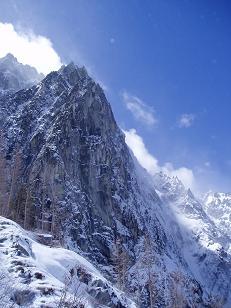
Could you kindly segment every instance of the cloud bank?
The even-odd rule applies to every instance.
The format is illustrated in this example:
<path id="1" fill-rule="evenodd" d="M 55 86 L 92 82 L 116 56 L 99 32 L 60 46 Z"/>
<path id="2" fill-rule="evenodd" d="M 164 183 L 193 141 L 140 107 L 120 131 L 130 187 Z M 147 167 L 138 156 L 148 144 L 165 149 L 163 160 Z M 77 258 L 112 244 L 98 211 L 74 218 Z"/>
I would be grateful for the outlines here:
<path id="1" fill-rule="evenodd" d="M 132 151 L 142 167 L 146 169 L 153 176 L 156 172 L 162 171 L 170 176 L 176 176 L 182 181 L 186 188 L 192 188 L 193 190 L 195 184 L 195 180 L 193 172 L 190 168 L 182 167 L 175 169 L 172 163 L 168 162 L 161 166 L 156 158 L 151 154 L 150 154 L 143 141 L 142 137 L 138 135 L 135 129 L 131 129 L 127 131 L 124 131 L 125 135 L 125 140 L 127 144 Z"/>
<path id="2" fill-rule="evenodd" d="M 137 97 L 132 95 L 125 91 L 122 93 L 122 97 L 125 104 L 128 110 L 131 112 L 135 119 L 147 125 L 151 126 L 157 123 L 157 120 L 152 109 L 140 99 Z"/>
<path id="3" fill-rule="evenodd" d="M 12 54 L 17 58 L 19 62 L 35 67 L 39 73 L 47 74 L 51 71 L 59 69 L 62 64 L 59 56 L 53 47 L 52 42 L 46 37 L 39 35 L 34 34 L 32 31 L 24 32 L 20 31 L 16 31 L 13 25 L 9 23 L 0 23 L 0 42 L 2 42 L 0 45 L 0 58 L 5 56 L 8 52 Z"/>

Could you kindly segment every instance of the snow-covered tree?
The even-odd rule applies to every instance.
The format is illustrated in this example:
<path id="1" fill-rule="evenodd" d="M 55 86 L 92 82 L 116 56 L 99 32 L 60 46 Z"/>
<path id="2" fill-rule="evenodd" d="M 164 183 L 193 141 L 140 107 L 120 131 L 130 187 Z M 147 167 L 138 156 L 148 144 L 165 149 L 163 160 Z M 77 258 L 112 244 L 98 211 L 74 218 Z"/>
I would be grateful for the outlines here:
<path id="1" fill-rule="evenodd" d="M 66 274 L 64 286 L 61 291 L 61 295 L 59 300 L 57 304 L 57 308 L 83 308 L 85 307 L 84 300 L 82 297 L 81 292 L 81 282 L 80 282 L 77 274 L 78 268 L 79 267 L 74 267 Z"/>

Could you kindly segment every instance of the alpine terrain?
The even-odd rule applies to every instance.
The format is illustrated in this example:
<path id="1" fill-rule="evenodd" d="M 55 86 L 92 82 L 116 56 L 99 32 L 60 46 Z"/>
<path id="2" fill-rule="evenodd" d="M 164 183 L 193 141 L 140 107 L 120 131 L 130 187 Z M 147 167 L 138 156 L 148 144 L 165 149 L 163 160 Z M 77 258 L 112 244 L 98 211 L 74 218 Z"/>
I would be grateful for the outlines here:
<path id="1" fill-rule="evenodd" d="M 0 61 L 0 212 L 0 273 L 1 277 L 0 298 L 5 307 L 62 307 L 231 307 L 231 195 L 210 193 L 200 200 L 175 177 L 171 177 L 161 172 L 151 176 L 139 164 L 126 144 L 124 134 L 115 121 L 110 105 L 101 87 L 88 74 L 85 68 L 71 63 L 44 77 L 36 72 L 34 68 L 20 64 L 13 55 L 8 55 Z"/>

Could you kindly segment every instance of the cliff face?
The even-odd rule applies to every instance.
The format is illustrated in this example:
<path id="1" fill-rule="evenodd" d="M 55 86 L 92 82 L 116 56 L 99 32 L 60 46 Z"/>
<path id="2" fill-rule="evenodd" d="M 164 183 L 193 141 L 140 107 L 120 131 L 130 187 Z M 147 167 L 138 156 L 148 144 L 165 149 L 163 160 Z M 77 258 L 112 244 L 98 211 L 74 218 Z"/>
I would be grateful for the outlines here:
<path id="1" fill-rule="evenodd" d="M 191 192 L 186 191 L 180 182 L 175 183 L 173 179 L 158 175 L 154 178 L 150 178 L 134 159 L 125 143 L 123 134 L 116 124 L 109 104 L 100 86 L 91 79 L 84 68 L 78 68 L 72 63 L 48 75 L 39 83 L 33 87 L 0 97 L 1 110 L 0 114 L 2 151 L 1 156 L 2 169 L 7 176 L 1 178 L 2 201 L 1 207 L 4 214 L 20 223 L 27 229 L 51 232 L 66 248 L 79 252 L 99 268 L 112 281 L 116 282 L 120 288 L 130 293 L 140 307 L 169 307 L 173 307 L 178 300 L 178 307 L 190 306 L 203 307 L 209 300 L 209 293 L 215 296 L 219 294 L 226 301 L 230 301 L 229 286 L 229 267 L 230 257 L 227 251 L 227 240 L 215 227 Z M 213 286 L 206 283 L 208 270 L 215 281 Z M 185 226 L 185 221 L 191 224 L 192 228 Z M 214 243 L 217 248 L 209 249 Z M 217 273 L 217 263 L 220 267 Z M 227 254 L 222 256 L 222 251 Z"/>
<path id="2" fill-rule="evenodd" d="M 20 201 L 20 207 L 17 214 L 20 219 L 25 220 L 25 207 L 30 214 L 26 218 L 25 225 L 50 231 L 52 227 L 61 226 L 60 219 L 65 227 L 61 231 L 67 234 L 67 228 L 75 242 L 84 251 L 93 250 L 95 245 L 104 259 L 110 253 L 104 243 L 115 238 L 117 228 L 115 219 L 129 217 L 128 222 L 133 226 L 132 231 L 136 238 L 139 232 L 138 224 L 140 219 L 135 219 L 134 215 L 129 209 L 129 205 L 134 204 L 135 200 L 134 196 L 136 183 L 131 177 L 130 171 L 132 163 L 128 150 L 124 142 L 124 137 L 116 124 L 110 107 L 101 88 L 90 79 L 84 69 L 78 69 L 71 64 L 57 72 L 51 73 L 38 85 L 28 90 L 22 90 L 9 99 L 6 109 L 11 111 L 7 122 L 3 125 L 7 135 L 6 155 L 9 160 L 16 160 L 15 149 L 19 149 L 17 153 L 20 167 L 19 171 L 22 181 L 17 184 L 16 194 L 20 193 L 22 186 L 26 186 L 29 197 L 24 207 Z M 12 216 L 17 206 L 14 203 Z M 17 197 L 14 197 L 13 203 L 17 202 Z"/>

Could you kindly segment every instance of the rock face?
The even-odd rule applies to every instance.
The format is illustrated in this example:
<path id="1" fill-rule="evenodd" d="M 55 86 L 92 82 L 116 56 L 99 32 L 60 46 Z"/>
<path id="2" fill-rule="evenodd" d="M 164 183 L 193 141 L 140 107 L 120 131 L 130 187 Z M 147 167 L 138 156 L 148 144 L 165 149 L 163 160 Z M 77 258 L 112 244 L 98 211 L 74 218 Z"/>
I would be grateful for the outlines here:
<path id="1" fill-rule="evenodd" d="M 214 193 L 210 192 L 205 195 L 203 199 L 204 209 L 207 214 L 217 227 L 218 228 L 228 236 L 231 237 L 231 194 L 229 193 Z"/>
<path id="2" fill-rule="evenodd" d="M 31 87 L 0 98 L 1 109 L 0 114 L 2 151 L 0 161 L 7 178 L 1 176 L 2 182 L 1 186 L 2 196 L 6 195 L 8 202 L 2 203 L 2 211 L 28 229 L 50 232 L 67 248 L 81 254 L 101 270 L 110 280 L 131 295 L 140 307 L 213 307 L 217 297 L 229 306 L 231 302 L 230 295 L 230 255 L 228 250 L 229 238 L 219 230 L 203 208 L 200 202 L 175 178 L 170 178 L 163 174 L 151 177 L 139 166 L 126 145 L 123 134 L 116 124 L 109 104 L 100 86 L 91 79 L 84 68 L 80 68 L 71 63 L 48 75 L 39 83 Z"/>

